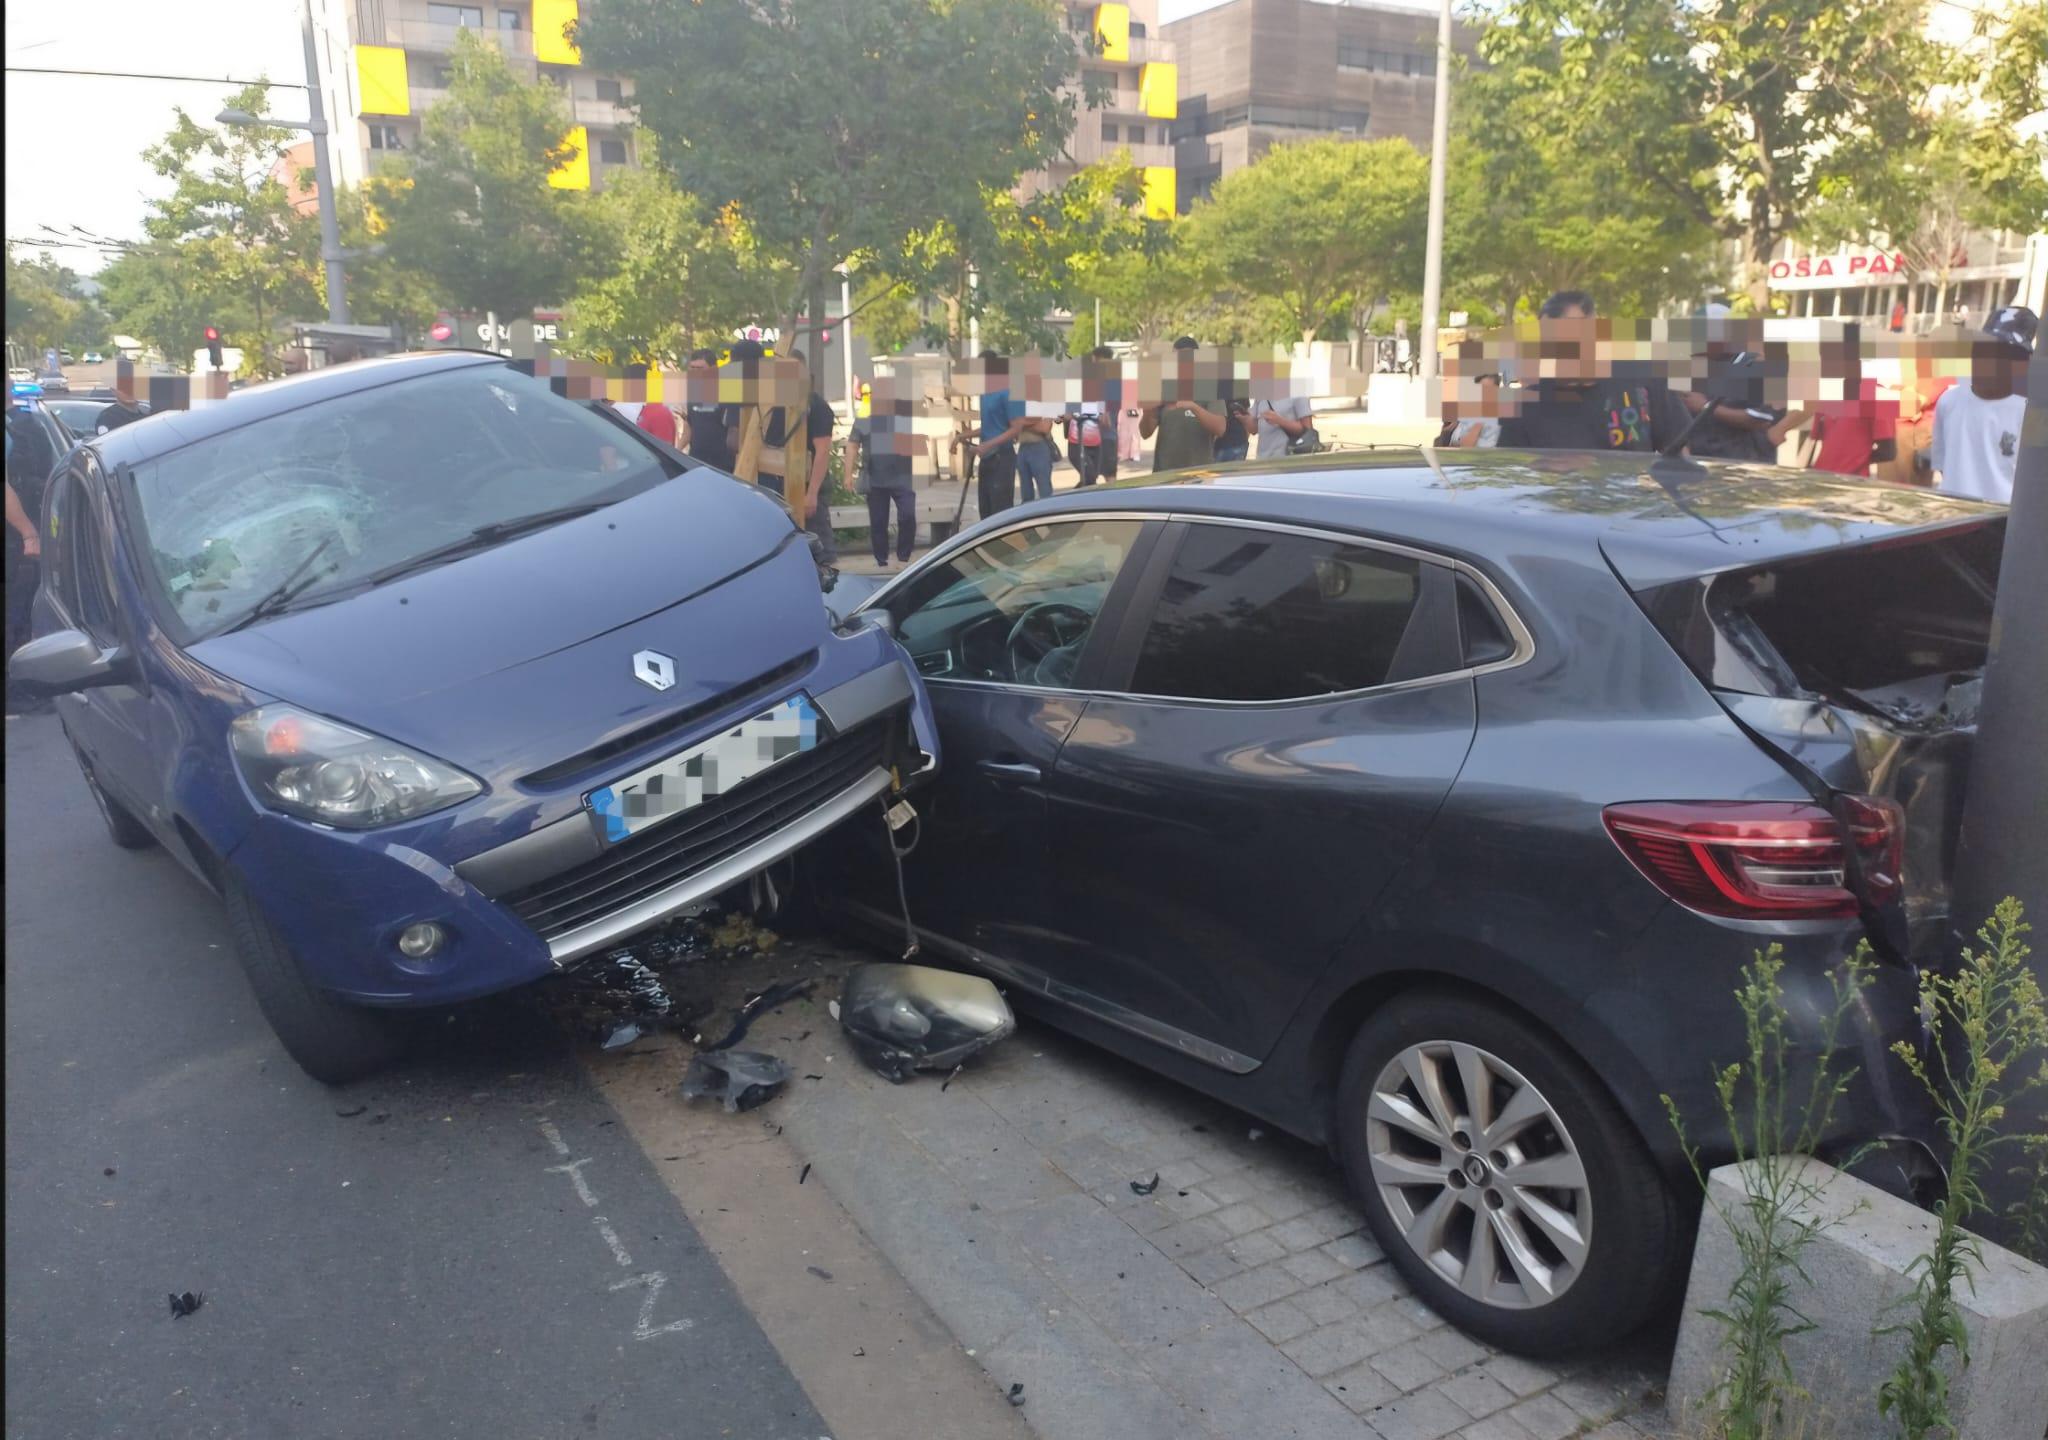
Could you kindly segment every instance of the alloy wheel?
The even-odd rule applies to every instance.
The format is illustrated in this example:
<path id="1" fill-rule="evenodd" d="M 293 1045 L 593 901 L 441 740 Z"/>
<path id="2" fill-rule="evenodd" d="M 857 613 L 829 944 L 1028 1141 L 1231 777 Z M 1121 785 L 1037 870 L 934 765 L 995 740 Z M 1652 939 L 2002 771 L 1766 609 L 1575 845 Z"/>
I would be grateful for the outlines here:
<path id="1" fill-rule="evenodd" d="M 1367 1112 L 1367 1159 L 1380 1199 L 1413 1251 L 1463 1294 L 1482 1304 L 1518 1310 L 1557 1301 L 1585 1270 L 1592 1238 L 1592 1196 L 1583 1160 L 1561 1117 L 1531 1082 L 1497 1056 L 1470 1044 L 1432 1040 L 1405 1048 L 1388 1061 L 1373 1085 Z"/>

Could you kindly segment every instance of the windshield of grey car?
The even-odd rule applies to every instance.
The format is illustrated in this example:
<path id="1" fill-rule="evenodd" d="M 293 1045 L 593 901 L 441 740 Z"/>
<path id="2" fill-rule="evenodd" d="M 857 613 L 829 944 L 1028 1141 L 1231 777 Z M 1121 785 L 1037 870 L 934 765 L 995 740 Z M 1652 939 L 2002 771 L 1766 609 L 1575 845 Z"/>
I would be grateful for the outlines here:
<path id="1" fill-rule="evenodd" d="M 479 366 L 360 391 L 255 422 L 135 468 L 133 486 L 145 569 L 188 643 L 241 621 L 283 585 L 301 605 L 363 585 L 430 552 L 490 543 L 490 527 L 515 528 L 522 518 L 581 504 L 605 504 L 637 494 L 678 472 L 630 432 L 510 367 Z"/>

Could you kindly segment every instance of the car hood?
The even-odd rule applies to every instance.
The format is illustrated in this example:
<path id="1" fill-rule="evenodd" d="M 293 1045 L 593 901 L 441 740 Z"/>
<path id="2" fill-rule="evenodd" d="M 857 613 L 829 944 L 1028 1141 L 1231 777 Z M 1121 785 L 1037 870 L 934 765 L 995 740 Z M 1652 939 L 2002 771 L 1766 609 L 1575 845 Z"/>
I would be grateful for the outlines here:
<path id="1" fill-rule="evenodd" d="M 693 471 L 619 504 L 362 593 L 195 643 L 189 653 L 202 664 L 249 688 L 422 748 L 482 775 L 551 763 L 598 737 L 717 696 L 822 644 L 830 626 L 808 545 L 776 501 L 727 477 Z M 675 685 L 659 692 L 634 677 L 633 655 L 651 648 L 674 660 Z"/>

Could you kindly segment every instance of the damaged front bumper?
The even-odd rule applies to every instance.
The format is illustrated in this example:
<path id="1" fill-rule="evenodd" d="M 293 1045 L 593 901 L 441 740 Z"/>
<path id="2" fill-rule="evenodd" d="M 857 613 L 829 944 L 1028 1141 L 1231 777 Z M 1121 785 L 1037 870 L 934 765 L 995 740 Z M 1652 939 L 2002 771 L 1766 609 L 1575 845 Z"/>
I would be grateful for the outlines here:
<path id="1" fill-rule="evenodd" d="M 936 767 L 937 745 L 928 714 L 906 665 L 874 669 L 814 697 L 811 702 L 830 732 L 815 748 L 790 757 L 723 795 L 617 844 L 606 844 L 586 815 L 576 814 L 460 863 L 455 870 L 468 884 L 510 909 L 545 939 L 552 964 L 563 967 L 701 902 L 787 857 L 873 801 Z"/>

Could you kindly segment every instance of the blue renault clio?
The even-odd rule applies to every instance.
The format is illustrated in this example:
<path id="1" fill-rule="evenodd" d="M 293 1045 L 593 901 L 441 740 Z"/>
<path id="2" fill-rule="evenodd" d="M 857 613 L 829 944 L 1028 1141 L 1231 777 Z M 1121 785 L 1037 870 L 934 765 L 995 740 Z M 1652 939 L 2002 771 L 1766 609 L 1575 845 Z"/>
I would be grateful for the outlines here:
<path id="1" fill-rule="evenodd" d="M 806 538 L 776 501 L 490 355 L 449 352 L 363 361 L 244 391 L 214 406 L 153 416 L 76 448 L 48 488 L 34 637 L 10 662 L 15 681 L 53 696 L 92 795 L 117 845 L 161 845 L 225 898 L 242 964 L 267 1017 L 302 1068 L 333 1084 L 368 1073 L 394 1052 L 389 1010 L 467 1000 L 549 975 L 756 873 L 936 767 L 939 746 L 920 678 L 883 627 L 834 624 Z"/>

